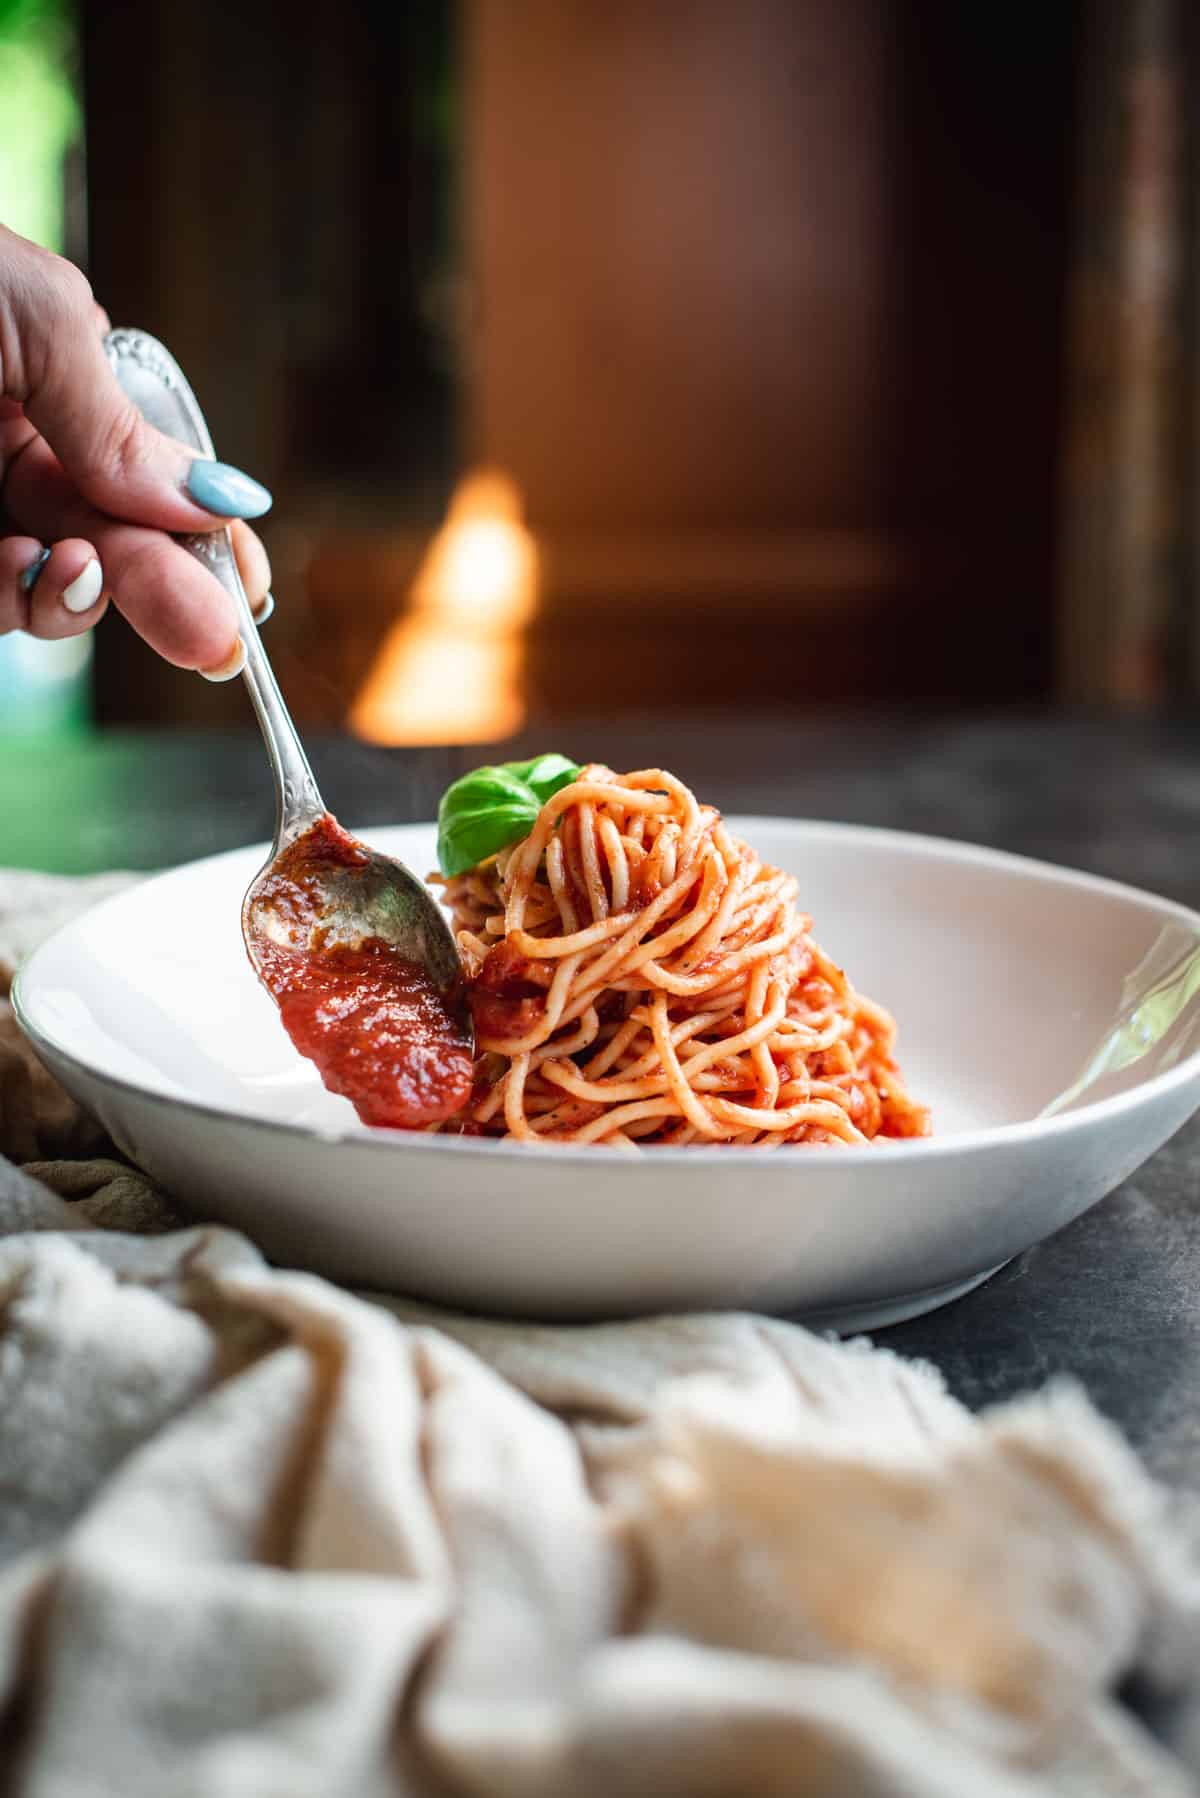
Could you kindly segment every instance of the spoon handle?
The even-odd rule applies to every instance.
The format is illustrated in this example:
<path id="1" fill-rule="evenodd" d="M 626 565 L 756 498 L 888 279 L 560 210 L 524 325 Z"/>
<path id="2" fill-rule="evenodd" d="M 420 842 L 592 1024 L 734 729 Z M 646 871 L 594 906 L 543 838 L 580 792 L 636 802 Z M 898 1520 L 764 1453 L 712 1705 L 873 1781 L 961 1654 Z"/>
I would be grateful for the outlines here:
<path id="1" fill-rule="evenodd" d="M 239 610 L 240 634 L 246 650 L 244 677 L 267 749 L 276 787 L 276 824 L 273 855 L 319 820 L 326 810 L 301 743 L 274 676 L 240 578 L 228 527 L 205 533 L 180 535 L 176 540 L 202 563 L 233 597 Z M 215 454 L 205 418 L 177 362 L 157 339 L 142 330 L 122 328 L 111 331 L 105 339 L 105 351 L 123 390 L 153 426 L 208 458 Z"/>

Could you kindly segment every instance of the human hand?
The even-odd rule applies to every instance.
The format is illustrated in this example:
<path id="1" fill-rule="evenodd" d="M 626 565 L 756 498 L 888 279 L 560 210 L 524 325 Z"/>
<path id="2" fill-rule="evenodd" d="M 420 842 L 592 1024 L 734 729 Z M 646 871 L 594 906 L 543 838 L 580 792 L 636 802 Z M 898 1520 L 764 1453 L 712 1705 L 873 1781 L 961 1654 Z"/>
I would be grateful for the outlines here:
<path id="1" fill-rule="evenodd" d="M 149 426 L 121 389 L 102 349 L 108 322 L 79 269 L 0 226 L 0 634 L 19 628 L 45 640 L 73 636 L 97 624 L 111 598 L 140 635 L 169 662 L 216 679 L 232 678 L 244 664 L 235 603 L 216 579 L 166 533 L 211 531 L 229 523 L 244 587 L 256 611 L 266 599 L 271 576 L 265 549 L 243 520 L 264 514 L 272 502 L 267 490 L 236 469 L 203 458 Z"/>

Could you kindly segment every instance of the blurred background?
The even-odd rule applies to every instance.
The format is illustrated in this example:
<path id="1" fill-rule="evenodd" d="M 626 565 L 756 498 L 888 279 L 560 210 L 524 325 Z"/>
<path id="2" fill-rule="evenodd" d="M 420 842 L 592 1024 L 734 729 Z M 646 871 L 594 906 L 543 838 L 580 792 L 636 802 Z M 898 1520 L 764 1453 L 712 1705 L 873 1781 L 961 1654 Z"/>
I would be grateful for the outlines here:
<path id="1" fill-rule="evenodd" d="M 1200 686 L 1197 17 L 1187 0 L 1049 0 L 1039 8 L 878 0 L 373 0 L 336 8 L 263 0 L 0 0 L 0 219 L 81 263 L 114 320 L 151 329 L 179 356 L 208 414 L 219 454 L 267 482 L 277 502 L 264 527 L 278 595 L 269 648 L 299 723 L 385 744 L 489 743 L 538 724 L 634 711 L 1101 705 L 1148 709 Z M 246 722 L 245 694 L 172 672 L 111 615 L 87 645 L 0 640 L 0 731 L 21 739 L 117 726 L 208 727 Z"/>

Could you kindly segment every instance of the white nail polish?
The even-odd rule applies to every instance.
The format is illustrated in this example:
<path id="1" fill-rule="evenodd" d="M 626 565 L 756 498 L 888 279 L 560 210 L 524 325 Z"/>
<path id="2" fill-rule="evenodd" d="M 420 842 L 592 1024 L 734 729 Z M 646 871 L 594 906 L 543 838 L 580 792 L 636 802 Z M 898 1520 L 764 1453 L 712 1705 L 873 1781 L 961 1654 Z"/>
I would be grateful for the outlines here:
<path id="1" fill-rule="evenodd" d="M 65 588 L 61 596 L 64 607 L 74 614 L 81 614 L 92 608 L 100 597 L 103 584 L 102 569 L 97 559 L 91 559 L 77 578 Z"/>
<path id="2" fill-rule="evenodd" d="M 244 642 L 239 636 L 234 650 L 226 660 L 214 668 L 198 670 L 202 677 L 211 682 L 223 682 L 235 678 L 242 672 L 245 665 L 246 655 Z"/>

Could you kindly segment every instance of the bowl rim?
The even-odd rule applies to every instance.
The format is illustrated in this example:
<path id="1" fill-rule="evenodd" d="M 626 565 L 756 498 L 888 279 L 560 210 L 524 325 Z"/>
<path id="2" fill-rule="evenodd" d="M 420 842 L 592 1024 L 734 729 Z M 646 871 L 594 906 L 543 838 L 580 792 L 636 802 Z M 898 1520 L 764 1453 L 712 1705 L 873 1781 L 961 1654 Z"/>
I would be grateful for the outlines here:
<path id="1" fill-rule="evenodd" d="M 378 1154 L 427 1153 L 524 1160 L 558 1167 L 570 1163 L 644 1169 L 662 1165 L 729 1166 L 729 1144 L 659 1146 L 638 1157 L 615 1153 L 601 1144 L 528 1144 L 497 1139 L 354 1125 L 339 1129 L 265 1117 L 159 1091 L 140 1082 L 102 1071 L 45 1034 L 31 1018 L 23 989 L 39 959 L 80 922 L 124 901 L 131 892 L 195 869 L 254 853 L 269 857 L 269 845 L 258 841 L 155 871 L 66 921 L 32 951 L 16 971 L 9 997 L 16 1019 L 35 1047 L 87 1077 L 145 1102 L 207 1120 L 250 1127 L 309 1142 Z M 787 1167 L 852 1168 L 957 1157 L 1084 1133 L 1200 1080 L 1200 1043 L 1176 1065 L 1125 1091 L 1080 1105 L 1077 1109 L 940 1137 L 876 1140 L 862 1145 L 837 1145 L 829 1156 L 816 1154 L 804 1145 L 780 1145 L 771 1158 L 793 1147 Z M 1200 947 L 1200 912 L 1144 889 L 1094 873 L 963 840 L 872 825 L 771 814 L 728 813 L 725 821 L 741 834 L 782 827 L 801 835 L 829 835 L 909 852 L 921 851 L 943 861 L 982 865 L 1039 881 L 1135 902 L 1165 922 L 1174 921 L 1191 929 Z M 432 820 L 374 826 L 352 832 L 368 841 L 373 831 L 434 831 Z"/>

